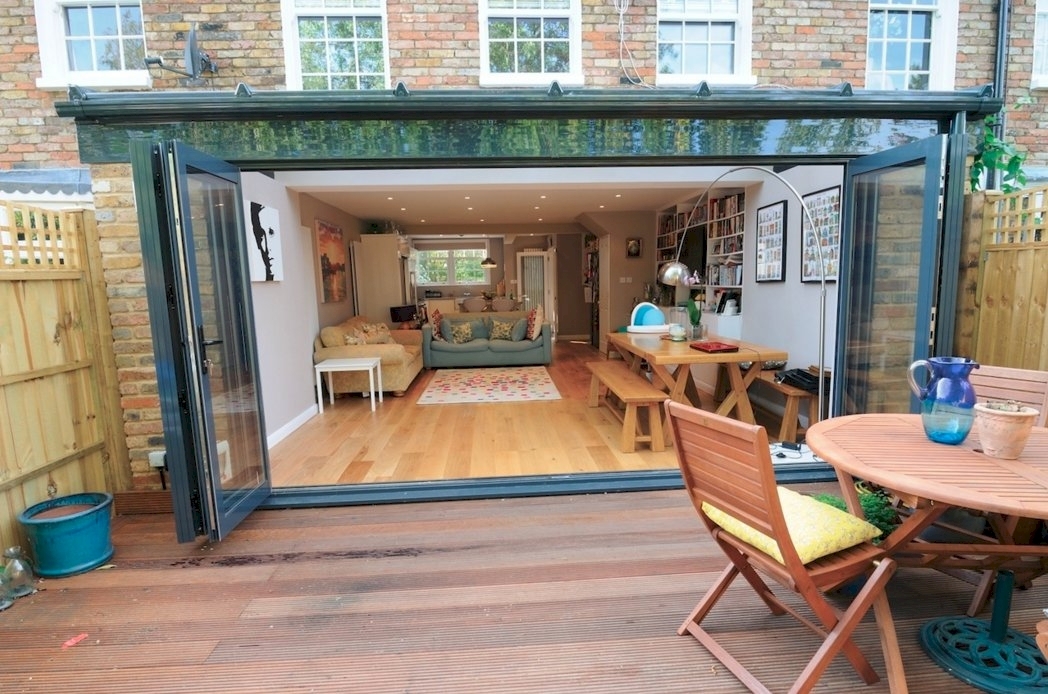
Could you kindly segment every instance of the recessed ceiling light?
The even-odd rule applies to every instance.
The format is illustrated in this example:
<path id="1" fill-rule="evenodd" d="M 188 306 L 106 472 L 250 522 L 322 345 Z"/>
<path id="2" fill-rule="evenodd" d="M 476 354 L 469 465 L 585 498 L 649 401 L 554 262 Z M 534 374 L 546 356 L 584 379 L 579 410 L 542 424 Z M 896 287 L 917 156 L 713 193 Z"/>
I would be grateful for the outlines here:
<path id="1" fill-rule="evenodd" d="M 535 211 L 536 210 L 540 209 L 540 206 L 536 205 L 537 206 L 534 206 Z"/>
<path id="2" fill-rule="evenodd" d="M 470 200 L 471 198 L 471 196 L 467 195 L 463 197 L 466 200 Z"/>
<path id="3" fill-rule="evenodd" d="M 395 198 L 392 196 L 387 196 L 387 200 L 391 201 Z"/>
<path id="4" fill-rule="evenodd" d="M 540 195 L 540 199 L 546 199 L 547 196 L 544 194 L 542 195 Z"/>
<path id="5" fill-rule="evenodd" d="M 598 206 L 600 207 L 598 208 L 602 209 L 606 206 L 602 204 Z"/>
<path id="6" fill-rule="evenodd" d="M 401 207 L 400 210 L 402 211 L 406 211 L 407 208 L 405 207 Z"/>
<path id="7" fill-rule="evenodd" d="M 469 211 L 472 211 L 474 208 L 471 206 L 467 207 L 468 212 Z"/>
<path id="8" fill-rule="evenodd" d="M 616 199 L 617 198 L 621 198 L 623 196 L 620 194 L 615 194 Z"/>

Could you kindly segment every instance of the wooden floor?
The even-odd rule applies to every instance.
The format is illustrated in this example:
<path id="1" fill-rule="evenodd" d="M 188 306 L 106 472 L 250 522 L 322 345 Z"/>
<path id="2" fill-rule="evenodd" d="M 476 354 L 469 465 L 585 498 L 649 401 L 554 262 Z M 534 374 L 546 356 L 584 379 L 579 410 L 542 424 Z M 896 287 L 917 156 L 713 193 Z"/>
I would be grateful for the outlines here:
<path id="1" fill-rule="evenodd" d="M 416 403 L 435 371 L 423 370 L 403 397 L 386 396 L 373 414 L 368 399 L 353 395 L 341 397 L 269 451 L 273 487 L 283 487 L 376 482 L 396 482 L 677 468 L 673 450 L 653 454 L 644 444 L 635 453 L 623 453 L 619 448 L 621 425 L 605 408 L 590 408 L 585 404 L 591 375 L 584 363 L 604 357 L 588 344 L 558 342 L 549 372 L 560 393 L 561 400 L 536 402 L 434 405 L 420 406 Z"/>
<path id="2" fill-rule="evenodd" d="M 731 693 L 745 691 L 693 638 L 676 636 L 675 630 L 725 563 L 701 528 L 683 490 L 616 494 L 264 511 L 256 511 L 222 544 L 175 544 L 170 515 L 117 516 L 113 530 L 116 552 L 110 568 L 38 583 L 41 590 L 0 613 L 0 692 L 362 692 Z M 777 691 L 784 691 L 818 641 L 789 617 L 772 617 L 742 585 L 729 591 L 710 626 L 744 652 L 743 659 Z M 912 693 L 974 691 L 931 663 L 917 644 L 917 630 L 927 619 L 964 612 L 971 586 L 931 571 L 911 569 L 894 576 L 889 590 Z M 1031 634 L 1048 599 L 1044 582 L 1015 595 L 1012 625 Z M 844 660 L 836 659 L 816 691 L 886 693 L 885 683 L 864 687 Z M 867 617 L 855 637 L 879 671 L 883 671 L 872 618 Z"/>

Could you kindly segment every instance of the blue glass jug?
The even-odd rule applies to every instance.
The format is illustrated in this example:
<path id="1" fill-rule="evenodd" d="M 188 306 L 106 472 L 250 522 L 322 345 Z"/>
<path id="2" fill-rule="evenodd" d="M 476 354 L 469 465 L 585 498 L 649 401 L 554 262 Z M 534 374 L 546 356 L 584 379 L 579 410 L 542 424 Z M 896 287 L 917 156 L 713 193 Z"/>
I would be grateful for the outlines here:
<path id="1" fill-rule="evenodd" d="M 974 408 L 976 396 L 968 377 L 971 371 L 979 366 L 974 360 L 958 357 L 932 357 L 925 360 L 915 361 L 909 368 L 907 376 L 911 388 L 921 403 L 922 424 L 929 439 L 936 442 L 955 445 L 964 441 L 971 429 L 974 419 Z M 928 378 L 924 386 L 918 383 L 917 374 L 923 370 Z"/>

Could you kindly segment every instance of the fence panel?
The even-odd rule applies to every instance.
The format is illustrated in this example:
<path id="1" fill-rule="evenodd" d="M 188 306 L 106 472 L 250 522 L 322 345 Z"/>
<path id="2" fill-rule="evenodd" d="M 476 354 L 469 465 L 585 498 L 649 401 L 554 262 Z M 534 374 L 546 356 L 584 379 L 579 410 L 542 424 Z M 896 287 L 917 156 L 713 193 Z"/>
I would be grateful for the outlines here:
<path id="1" fill-rule="evenodd" d="M 28 506 L 51 497 L 86 491 L 117 491 L 129 473 L 116 384 L 111 334 L 92 213 L 84 210 L 58 211 L 10 204 L 0 207 L 0 546 L 24 543 L 17 515 Z"/>
<path id="2" fill-rule="evenodd" d="M 981 245 L 981 266 L 978 283 L 977 322 L 975 359 L 981 363 L 1048 371 L 1048 353 L 1044 348 L 1048 334 L 1048 232 L 1048 187 L 1039 187 L 1008 194 L 987 192 L 984 210 Z"/>

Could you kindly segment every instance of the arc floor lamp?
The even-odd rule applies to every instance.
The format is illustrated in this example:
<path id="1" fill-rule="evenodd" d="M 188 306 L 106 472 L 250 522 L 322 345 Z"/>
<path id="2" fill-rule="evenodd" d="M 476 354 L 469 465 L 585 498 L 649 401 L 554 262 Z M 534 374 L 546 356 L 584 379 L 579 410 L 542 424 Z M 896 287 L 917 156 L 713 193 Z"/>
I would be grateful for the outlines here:
<path id="1" fill-rule="evenodd" d="M 812 216 L 799 191 L 788 181 L 779 174 L 767 168 L 753 165 L 741 165 L 725 171 L 708 184 L 700 195 L 687 218 L 690 219 L 699 206 L 705 203 L 710 192 L 716 184 L 729 175 L 742 171 L 754 171 L 762 173 L 775 179 L 784 185 L 798 202 L 817 251 L 820 283 L 820 311 L 819 315 L 818 410 L 820 418 L 824 411 L 824 400 L 823 375 L 825 371 L 826 296 L 826 281 L 823 250 Z M 691 229 L 689 226 L 681 236 L 674 261 L 666 262 L 659 270 L 658 280 L 664 284 L 675 287 L 683 284 L 692 271 L 680 259 L 685 239 Z"/>

